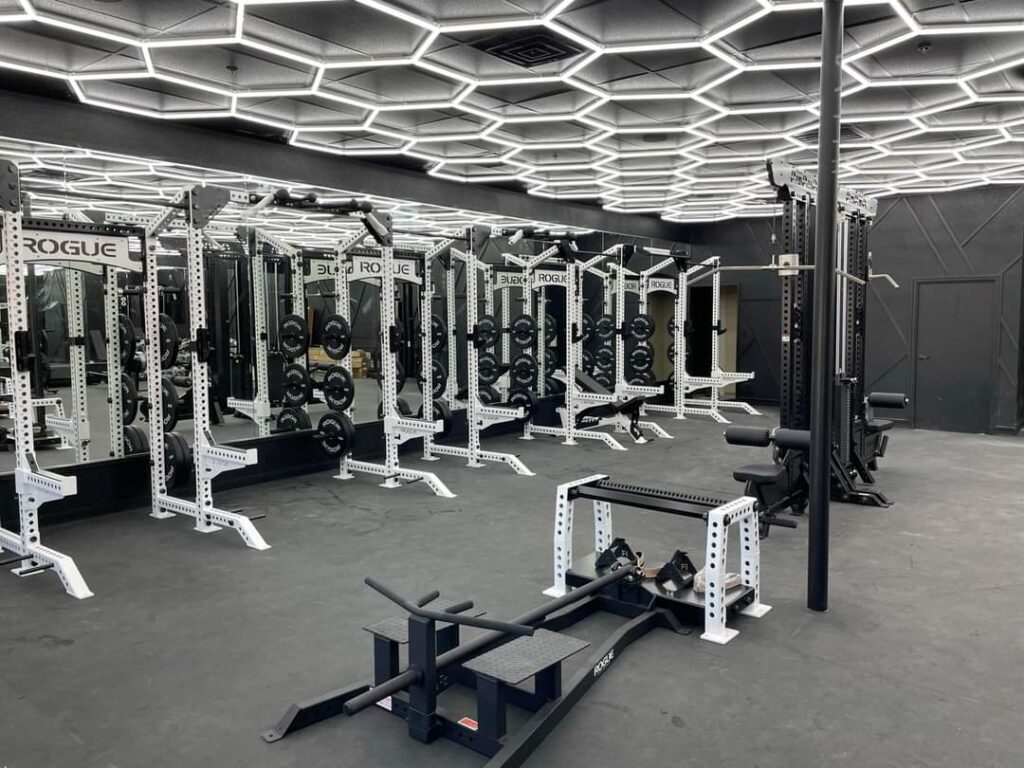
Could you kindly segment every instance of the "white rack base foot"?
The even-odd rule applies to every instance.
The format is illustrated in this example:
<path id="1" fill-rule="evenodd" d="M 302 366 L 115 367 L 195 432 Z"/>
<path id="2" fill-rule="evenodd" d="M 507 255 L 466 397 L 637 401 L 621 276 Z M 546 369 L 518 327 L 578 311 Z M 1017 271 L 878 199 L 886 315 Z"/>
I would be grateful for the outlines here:
<path id="1" fill-rule="evenodd" d="M 236 530 L 248 547 L 260 551 L 271 549 L 248 516 L 226 511 L 213 507 L 200 509 L 196 502 L 167 495 L 160 495 L 156 501 L 157 508 L 151 516 L 163 518 L 177 514 L 193 517 L 196 521 L 194 530 L 204 533 L 210 533 L 224 528 Z"/>
<path id="2" fill-rule="evenodd" d="M 399 467 L 392 469 L 382 465 L 369 462 L 346 459 L 342 463 L 342 467 L 334 479 L 345 480 L 353 479 L 355 472 L 363 473 L 385 478 L 379 486 L 390 489 L 404 487 L 400 480 L 411 482 L 424 482 L 437 496 L 447 498 L 455 498 L 456 494 L 452 493 L 435 473 Z"/>
<path id="3" fill-rule="evenodd" d="M 0 530 L 0 550 L 7 550 L 22 558 L 22 564 L 12 569 L 11 573 L 23 578 L 44 573 L 50 570 L 56 573 L 68 594 L 77 599 L 85 599 L 93 597 L 73 558 L 40 544 L 27 546 L 22 544 L 19 536 L 6 530 Z M 49 564 L 49 568 L 38 568 Z"/>

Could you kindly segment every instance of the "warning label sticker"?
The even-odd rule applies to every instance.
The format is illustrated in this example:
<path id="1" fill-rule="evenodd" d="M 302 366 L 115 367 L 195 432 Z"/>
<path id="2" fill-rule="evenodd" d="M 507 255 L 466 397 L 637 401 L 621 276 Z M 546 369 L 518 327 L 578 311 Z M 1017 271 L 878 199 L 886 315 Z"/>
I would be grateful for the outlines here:
<path id="1" fill-rule="evenodd" d="M 376 705 L 388 711 L 392 711 L 392 698 L 393 697 L 389 696 L 375 703 Z"/>
<path id="2" fill-rule="evenodd" d="M 463 717 L 457 721 L 458 724 L 470 730 L 474 731 L 478 731 L 478 723 L 476 720 L 469 717 Z"/>

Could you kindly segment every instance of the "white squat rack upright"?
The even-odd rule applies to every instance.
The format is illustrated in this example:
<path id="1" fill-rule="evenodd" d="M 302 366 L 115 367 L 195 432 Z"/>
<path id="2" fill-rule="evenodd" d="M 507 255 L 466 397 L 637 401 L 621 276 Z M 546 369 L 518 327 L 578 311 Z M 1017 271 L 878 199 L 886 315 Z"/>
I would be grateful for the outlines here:
<path id="1" fill-rule="evenodd" d="M 468 446 L 441 445 L 435 442 L 431 436 L 425 437 L 423 443 L 423 460 L 435 460 L 443 455 L 467 458 L 467 466 L 475 468 L 483 467 L 485 461 L 507 464 L 518 474 L 532 477 L 533 473 L 515 454 L 484 450 L 481 445 L 481 432 L 492 425 L 523 419 L 524 408 L 498 405 L 485 405 L 480 401 L 478 327 L 479 297 L 478 278 L 481 271 L 477 253 L 490 234 L 486 228 L 472 227 L 466 230 L 466 251 L 453 248 L 451 241 L 446 241 L 451 257 L 449 272 L 454 272 L 455 261 L 464 262 L 467 336 L 467 384 L 466 407 Z M 425 260 L 424 293 L 430 283 L 429 260 Z M 428 363 L 424 363 L 425 382 L 433 381 L 427 370 Z M 484 293 L 491 298 L 489 287 Z M 450 293 L 449 305 L 453 304 Z M 449 370 L 450 381 L 454 378 Z"/>
<path id="2" fill-rule="evenodd" d="M 399 460 L 399 446 L 409 440 L 431 436 L 444 430 L 444 421 L 402 415 L 397 406 L 397 374 L 394 353 L 400 349 L 399 331 L 395 315 L 395 269 L 393 224 L 391 214 L 375 213 L 371 211 L 356 213 L 375 242 L 380 254 L 379 281 L 381 372 L 383 431 L 385 450 L 384 464 L 355 459 L 349 454 L 341 456 L 338 479 L 350 480 L 358 472 L 384 477 L 381 487 L 396 488 L 405 483 L 422 481 L 438 496 L 449 498 L 456 497 L 435 473 L 402 467 Z M 349 308 L 347 299 L 343 304 L 339 297 L 338 313 L 348 318 Z M 353 279 L 350 268 L 346 265 L 346 279 Z"/>
<path id="3" fill-rule="evenodd" d="M 38 516 L 40 506 L 78 493 L 76 478 L 63 476 L 39 467 L 34 448 L 32 414 L 33 402 L 30 379 L 32 347 L 28 320 L 26 286 L 27 270 L 23 252 L 23 219 L 19 171 L 12 161 L 0 160 L 0 242 L 6 267 L 7 300 L 9 316 L 12 410 L 15 446 L 15 490 L 18 501 L 18 531 L 0 527 L 0 549 L 14 553 L 15 559 L 5 561 L 3 565 L 17 564 L 12 572 L 22 577 L 53 569 L 69 594 L 80 599 L 91 597 L 91 592 L 72 558 L 42 544 Z"/>
<path id="4" fill-rule="evenodd" d="M 673 404 L 645 404 L 645 410 L 671 413 L 678 419 L 685 419 L 687 415 L 707 416 L 720 423 L 730 423 L 720 411 L 724 409 L 741 410 L 752 415 L 762 414 L 746 402 L 722 399 L 720 390 L 754 378 L 754 372 L 738 373 L 722 371 L 720 365 L 719 335 L 721 328 L 721 308 L 720 257 L 712 256 L 696 264 L 679 268 L 677 277 L 673 340 L 675 355 L 673 363 Z M 687 325 L 689 289 L 693 283 L 708 276 L 712 278 L 711 370 L 709 376 L 697 376 L 689 374 L 686 369 Z M 663 277 L 658 277 L 657 273 L 670 266 L 679 267 L 678 257 L 670 257 L 641 272 L 641 295 L 644 300 L 648 293 L 657 290 L 665 290 Z M 688 398 L 687 394 L 709 389 L 709 398 Z M 661 255 L 666 251 L 648 248 L 649 252 Z"/>
<path id="5" fill-rule="evenodd" d="M 147 225 L 145 247 L 145 287 L 144 300 L 147 347 L 146 362 L 150 420 L 152 517 L 162 519 L 179 514 L 194 518 L 196 531 L 208 533 L 227 528 L 235 530 L 249 547 L 259 550 L 270 549 L 250 518 L 238 513 L 221 510 L 214 505 L 212 480 L 221 473 L 256 464 L 257 449 L 239 450 L 220 446 L 215 442 L 210 428 L 209 359 L 211 352 L 207 316 L 204 265 L 204 238 L 202 228 L 232 200 L 229 190 L 197 186 L 184 189 L 166 209 Z M 192 390 L 194 435 L 193 456 L 195 483 L 195 499 L 185 499 L 168 493 L 164 445 L 165 433 L 162 419 L 163 397 L 161 384 L 158 264 L 158 236 L 179 216 L 184 219 L 189 317 L 189 337 L 191 344 Z"/>

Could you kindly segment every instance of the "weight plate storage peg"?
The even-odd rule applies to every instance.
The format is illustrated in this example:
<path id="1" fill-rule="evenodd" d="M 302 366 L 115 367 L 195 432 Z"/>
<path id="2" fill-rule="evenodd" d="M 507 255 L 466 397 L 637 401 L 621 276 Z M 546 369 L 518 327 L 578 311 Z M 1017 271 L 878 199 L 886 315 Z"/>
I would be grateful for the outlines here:
<path id="1" fill-rule="evenodd" d="M 355 385 L 354 380 L 347 368 L 337 365 L 332 365 L 326 370 L 323 381 L 323 394 L 325 402 L 332 410 L 344 412 L 352 405 L 355 395 Z"/>
<path id="2" fill-rule="evenodd" d="M 161 388 L 163 404 L 163 416 L 162 421 L 165 432 L 170 432 L 177 425 L 180 400 L 177 388 L 169 378 L 163 377 L 161 381 Z"/>
<path id="3" fill-rule="evenodd" d="M 502 367 L 497 357 L 493 353 L 487 352 L 478 355 L 478 377 L 481 384 L 488 385 L 494 384 L 502 376 Z"/>
<path id="4" fill-rule="evenodd" d="M 352 338 L 351 326 L 347 319 L 337 314 L 331 314 L 324 319 L 321 337 L 325 354 L 332 359 L 339 361 L 344 359 L 350 351 Z"/>
<path id="5" fill-rule="evenodd" d="M 174 366 L 177 360 L 180 340 L 176 323 L 169 315 L 162 313 L 158 316 L 160 348 L 160 367 L 165 370 Z"/>
<path id="6" fill-rule="evenodd" d="M 432 351 L 437 352 L 446 348 L 448 331 L 445 322 L 440 315 L 434 314 L 431 319 L 431 345 Z"/>
<path id="7" fill-rule="evenodd" d="M 522 407 L 524 411 L 523 417 L 515 420 L 519 423 L 525 423 L 530 420 L 537 407 L 539 400 L 535 392 L 530 389 L 521 387 L 515 387 L 509 392 L 507 404 L 512 407 Z"/>
<path id="8" fill-rule="evenodd" d="M 320 419 L 317 426 L 317 434 L 319 443 L 324 454 L 330 457 L 348 456 L 353 449 L 355 437 L 355 426 L 346 414 L 332 411 L 323 415 Z"/>
<path id="9" fill-rule="evenodd" d="M 635 339 L 642 342 L 648 340 L 653 336 L 656 327 L 654 319 L 649 314 L 638 314 L 631 319 L 629 323 L 629 332 Z"/>
<path id="10" fill-rule="evenodd" d="M 643 373 L 652 369 L 654 358 L 651 348 L 646 345 L 638 345 L 629 353 L 629 365 L 631 370 L 636 373 Z"/>
<path id="11" fill-rule="evenodd" d="M 304 318 L 296 314 L 287 314 L 281 318 L 279 326 L 279 347 L 283 355 L 289 359 L 294 359 L 305 354 L 308 347 L 309 340 L 307 324 Z"/>
<path id="12" fill-rule="evenodd" d="M 513 319 L 510 326 L 511 339 L 518 347 L 531 347 L 536 343 L 538 335 L 538 330 L 536 321 L 532 316 L 525 314 L 521 314 Z"/>
<path id="13" fill-rule="evenodd" d="M 136 347 L 136 337 L 134 327 L 128 315 L 121 313 L 118 317 L 118 327 L 120 354 L 120 360 L 123 366 L 134 356 Z"/>
<path id="14" fill-rule="evenodd" d="M 599 317 L 595 324 L 595 332 L 598 338 L 604 341 L 608 341 L 614 338 L 615 334 L 615 319 L 610 315 L 606 314 Z"/>
<path id="15" fill-rule="evenodd" d="M 297 363 L 289 363 L 284 370 L 284 376 L 283 403 L 289 407 L 298 407 L 303 405 L 309 400 L 310 384 L 309 375 L 305 367 Z"/>
<path id="16" fill-rule="evenodd" d="M 490 315 L 483 315 L 478 320 L 475 327 L 475 346 L 478 348 L 490 349 L 497 343 L 499 336 L 499 327 L 498 323 L 494 317 Z"/>
<path id="17" fill-rule="evenodd" d="M 443 426 L 441 432 L 435 434 L 435 437 L 444 438 L 450 434 L 453 424 L 451 411 L 444 401 L 436 401 L 433 403 L 432 416 L 432 421 L 443 421 Z M 423 419 L 423 404 L 421 404 L 417 414 L 418 418 Z"/>
<path id="18" fill-rule="evenodd" d="M 308 414 L 300 408 L 290 407 L 286 407 L 281 410 L 278 415 L 276 421 L 276 430 L 280 432 L 288 432 L 302 430 L 311 428 L 311 422 Z"/>
<path id="19" fill-rule="evenodd" d="M 517 387 L 531 389 L 535 387 L 538 379 L 539 369 L 536 359 L 531 355 L 527 353 L 522 353 L 514 358 L 510 370 L 510 377 L 513 384 Z"/>
<path id="20" fill-rule="evenodd" d="M 615 361 L 615 353 L 611 347 L 604 346 L 599 349 L 595 356 L 595 363 L 597 368 L 603 371 L 612 371 Z"/>
<path id="21" fill-rule="evenodd" d="M 120 385 L 121 389 L 122 413 L 122 423 L 126 426 L 130 425 L 136 418 L 138 412 L 139 400 L 137 388 L 134 380 L 128 373 L 122 373 Z"/>
<path id="22" fill-rule="evenodd" d="M 171 489 L 179 487 L 187 483 L 192 473 L 192 455 L 191 450 L 185 438 L 177 432 L 169 431 L 164 434 L 165 476 L 167 488 Z"/>

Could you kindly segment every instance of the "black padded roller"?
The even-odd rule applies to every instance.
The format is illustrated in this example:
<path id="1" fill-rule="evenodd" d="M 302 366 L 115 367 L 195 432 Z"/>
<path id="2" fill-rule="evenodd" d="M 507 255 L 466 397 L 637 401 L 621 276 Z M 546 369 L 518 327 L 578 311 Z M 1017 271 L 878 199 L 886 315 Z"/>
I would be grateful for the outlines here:
<path id="1" fill-rule="evenodd" d="M 780 448 L 804 450 L 809 450 L 811 441 L 810 432 L 806 430 L 801 430 L 778 428 L 772 434 L 772 438 L 776 446 Z"/>
<path id="2" fill-rule="evenodd" d="M 768 429 L 758 427 L 740 426 L 731 426 L 726 428 L 724 435 L 726 442 L 730 444 L 736 445 L 759 446 L 764 447 L 770 445 L 771 441 L 771 436 Z"/>
<path id="3" fill-rule="evenodd" d="M 904 393 L 874 392 L 867 396 L 867 403 L 873 407 L 904 409 L 908 402 L 908 399 Z"/>

